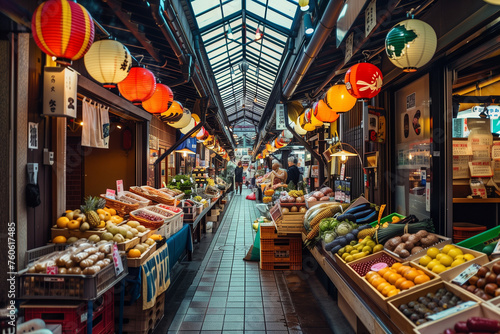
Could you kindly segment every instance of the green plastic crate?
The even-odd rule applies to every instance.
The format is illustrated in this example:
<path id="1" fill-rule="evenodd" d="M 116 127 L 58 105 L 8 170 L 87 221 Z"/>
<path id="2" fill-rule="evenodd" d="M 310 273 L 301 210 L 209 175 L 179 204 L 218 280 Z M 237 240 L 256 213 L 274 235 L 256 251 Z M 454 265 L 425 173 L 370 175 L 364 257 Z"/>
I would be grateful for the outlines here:
<path id="1" fill-rule="evenodd" d="M 500 238 L 500 226 L 487 230 L 470 238 L 460 242 L 456 245 L 469 249 L 475 250 L 481 252 L 484 247 L 489 244 L 498 241 Z"/>
<path id="2" fill-rule="evenodd" d="M 407 217 L 397 213 L 393 213 L 389 215 L 382 218 L 381 220 L 381 224 L 383 224 L 386 222 L 392 223 L 392 217 L 396 216 L 400 218 L 401 220 Z M 377 220 L 369 224 L 373 227 L 374 227 L 377 225 L 378 221 L 378 218 Z"/>

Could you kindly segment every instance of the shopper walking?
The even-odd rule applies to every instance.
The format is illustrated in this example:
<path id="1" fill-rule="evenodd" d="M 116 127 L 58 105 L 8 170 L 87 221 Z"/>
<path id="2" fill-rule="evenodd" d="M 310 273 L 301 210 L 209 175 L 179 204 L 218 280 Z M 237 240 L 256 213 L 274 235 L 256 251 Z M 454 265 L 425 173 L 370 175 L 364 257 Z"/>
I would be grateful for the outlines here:
<path id="1" fill-rule="evenodd" d="M 300 171 L 298 167 L 296 166 L 297 160 L 297 159 L 293 157 L 289 157 L 288 160 L 288 166 L 289 166 L 287 170 L 288 178 L 287 176 L 286 184 L 288 184 L 292 182 L 297 186 L 300 176 Z"/>
<path id="2" fill-rule="evenodd" d="M 243 176 L 243 170 L 242 163 L 243 162 L 239 161 L 234 173 L 235 173 L 235 181 L 236 185 L 235 190 L 236 195 L 238 193 L 238 189 L 239 187 L 240 196 L 242 192 Z"/>

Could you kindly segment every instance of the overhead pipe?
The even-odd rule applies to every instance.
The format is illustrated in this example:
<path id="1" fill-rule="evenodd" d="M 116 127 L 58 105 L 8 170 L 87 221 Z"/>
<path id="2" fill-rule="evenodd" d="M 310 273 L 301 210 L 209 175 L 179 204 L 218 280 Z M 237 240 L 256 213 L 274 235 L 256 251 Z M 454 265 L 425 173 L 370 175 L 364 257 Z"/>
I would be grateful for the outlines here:
<path id="1" fill-rule="evenodd" d="M 320 21 L 316 28 L 306 49 L 294 70 L 292 77 L 288 80 L 286 85 L 283 90 L 283 95 L 287 101 L 292 96 L 307 72 L 335 26 L 338 17 L 343 7 L 344 3 L 343 1 L 329 1 Z"/>
<path id="2" fill-rule="evenodd" d="M 205 125 L 206 121 L 206 114 L 209 107 L 209 99 L 206 107 L 202 110 L 200 122 L 192 129 L 188 132 L 173 145 L 168 149 L 160 156 L 158 158 L 154 163 L 155 187 L 157 189 L 161 187 L 160 178 L 160 164 L 162 160 L 163 160 L 175 150 L 192 135 L 197 132 Z"/>
<path id="3" fill-rule="evenodd" d="M 131 15 L 122 10 L 121 2 L 117 0 L 103 0 L 103 2 L 106 2 L 123 24 L 129 29 L 132 34 L 147 51 L 155 60 L 160 63 L 164 61 L 164 58 L 160 56 L 151 43 L 147 39 L 144 33 L 139 31 L 137 24 L 132 23 L 131 19 Z"/>

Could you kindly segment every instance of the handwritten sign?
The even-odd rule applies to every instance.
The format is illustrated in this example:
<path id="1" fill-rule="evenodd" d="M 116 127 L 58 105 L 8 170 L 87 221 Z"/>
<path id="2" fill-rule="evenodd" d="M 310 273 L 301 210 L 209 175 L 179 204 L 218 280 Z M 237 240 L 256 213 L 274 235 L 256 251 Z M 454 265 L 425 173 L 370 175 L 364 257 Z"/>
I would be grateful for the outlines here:
<path id="1" fill-rule="evenodd" d="M 106 197 L 114 200 L 115 198 L 115 194 L 116 194 L 115 190 L 111 189 L 107 189 L 106 192 Z"/>
<path id="2" fill-rule="evenodd" d="M 470 158 L 470 156 L 466 155 L 453 155 L 453 179 L 457 179 L 468 178 L 470 177 L 469 169 L 469 165 L 468 165 Z"/>
<path id="3" fill-rule="evenodd" d="M 464 141 L 454 141 L 453 144 L 453 155 L 456 156 L 472 155 L 472 152 L 471 147 L 470 147 L 468 142 Z"/>
<path id="4" fill-rule="evenodd" d="M 491 155 L 493 160 L 500 160 L 500 142 L 496 141 L 498 142 L 494 142 L 492 146 L 492 155 Z"/>
<path id="5" fill-rule="evenodd" d="M 122 260 L 118 250 L 117 245 L 115 242 L 113 246 L 113 251 L 112 256 L 113 254 L 113 259 L 115 271 L 115 275 L 118 276 L 124 271 Z"/>
<path id="6" fill-rule="evenodd" d="M 462 285 L 466 283 L 470 278 L 476 274 L 481 266 L 477 264 L 474 263 L 468 267 L 451 281 L 461 286 Z"/>
<path id="7" fill-rule="evenodd" d="M 121 197 L 123 195 L 124 189 L 123 184 L 123 180 L 117 180 L 116 183 L 117 189 L 117 193 L 118 197 Z"/>
<path id="8" fill-rule="evenodd" d="M 470 173 L 472 177 L 484 178 L 491 177 L 493 176 L 493 172 L 491 166 L 491 162 L 489 161 L 472 161 L 474 162 L 469 162 Z"/>
<path id="9" fill-rule="evenodd" d="M 472 152 L 472 156 L 473 154 L 472 160 L 475 161 L 482 160 L 480 161 L 488 160 L 488 162 L 491 158 L 491 149 L 489 145 L 474 145 Z"/>

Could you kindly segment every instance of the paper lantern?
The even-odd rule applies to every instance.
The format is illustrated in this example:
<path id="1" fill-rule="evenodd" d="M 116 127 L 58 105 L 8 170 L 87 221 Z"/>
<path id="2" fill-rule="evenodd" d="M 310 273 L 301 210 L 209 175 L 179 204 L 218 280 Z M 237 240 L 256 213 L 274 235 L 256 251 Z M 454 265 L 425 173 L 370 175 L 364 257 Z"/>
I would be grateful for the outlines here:
<path id="1" fill-rule="evenodd" d="M 199 140 L 203 140 L 203 141 L 208 138 L 209 134 L 203 126 L 197 134 L 196 133 L 196 138 Z"/>
<path id="2" fill-rule="evenodd" d="M 309 0 L 299 0 L 299 4 L 301 11 L 305 11 L 309 10 Z"/>
<path id="3" fill-rule="evenodd" d="M 118 82 L 123 81 L 127 76 L 130 70 L 132 63 L 132 59 L 129 50 L 120 42 L 108 39 L 106 40 L 101 40 L 93 43 L 89 51 L 85 54 L 84 61 L 87 72 L 97 81 L 103 84 L 103 87 L 108 88 L 114 88 Z"/>
<path id="4" fill-rule="evenodd" d="M 302 105 L 299 101 L 294 101 L 287 103 L 287 111 L 289 120 L 295 123 L 295 122 L 300 114 L 304 109 Z"/>
<path id="5" fill-rule="evenodd" d="M 375 65 L 368 63 L 359 63 L 349 68 L 346 73 L 344 81 L 348 92 L 359 100 L 367 101 L 377 95 L 381 90 L 383 83 L 383 77 L 381 72 Z"/>
<path id="6" fill-rule="evenodd" d="M 354 108 L 357 101 L 357 99 L 350 94 L 347 89 L 345 84 L 338 84 L 329 88 L 323 100 L 332 111 L 338 113 L 342 113 L 347 112 Z"/>
<path id="7" fill-rule="evenodd" d="M 180 129 L 181 133 L 186 134 L 196 126 L 196 123 L 194 119 L 191 114 L 191 119 L 189 123 L 186 127 Z"/>
<path id="8" fill-rule="evenodd" d="M 121 95 L 126 99 L 130 101 L 135 105 L 140 105 L 144 101 L 148 100 L 152 96 L 155 91 L 156 85 L 156 80 L 153 73 L 145 68 L 139 67 L 132 67 L 127 77 L 122 81 L 118 84 L 118 88 Z"/>
<path id="9" fill-rule="evenodd" d="M 313 112 L 313 116 L 319 121 L 331 123 L 336 121 L 339 117 L 339 114 L 331 110 L 328 106 L 323 100 L 319 100 Z"/>
<path id="10" fill-rule="evenodd" d="M 192 117 L 193 117 L 196 123 L 199 123 L 200 122 L 200 118 L 197 114 L 193 113 L 192 112 Z"/>
<path id="11" fill-rule="evenodd" d="M 277 137 L 274 141 L 275 148 L 279 149 L 285 146 L 286 145 L 281 144 L 278 140 Z"/>
<path id="12" fill-rule="evenodd" d="M 304 135 L 308 132 L 302 128 L 301 123 L 301 117 L 300 115 L 297 119 L 296 123 L 295 121 L 295 125 L 294 129 L 297 134 L 302 135 Z"/>
<path id="13" fill-rule="evenodd" d="M 170 88 L 163 84 L 156 84 L 155 92 L 153 94 L 148 100 L 142 102 L 143 108 L 147 111 L 154 114 L 159 114 L 167 111 L 172 104 L 173 100 L 173 94 Z"/>
<path id="14" fill-rule="evenodd" d="M 323 126 L 323 122 L 316 117 L 315 114 L 316 113 L 317 113 L 318 104 L 316 101 L 313 105 L 313 108 L 311 108 L 310 115 L 311 120 L 310 123 L 316 128 Z"/>
<path id="15" fill-rule="evenodd" d="M 293 138 L 293 134 L 287 129 L 286 129 L 282 131 L 281 135 L 286 138 L 291 139 Z"/>
<path id="16" fill-rule="evenodd" d="M 172 126 L 176 128 L 182 128 L 188 125 L 192 115 L 189 111 L 189 117 L 187 120 L 181 116 L 189 109 L 183 108 L 182 104 L 174 100 L 170 105 L 168 109 L 162 113 L 161 112 L 160 118 L 162 121 L 167 122 Z M 175 126 L 176 122 L 180 122 L 182 118 L 185 122 L 181 125 Z"/>
<path id="17" fill-rule="evenodd" d="M 82 58 L 91 46 L 94 40 L 94 23 L 92 18 L 88 11 L 82 6 L 73 1 L 65 0 L 49 0 L 39 5 L 33 14 L 31 28 L 35 42 L 44 53 L 57 58 L 56 62 L 66 66 L 71 65 L 72 61 Z"/>
<path id="18" fill-rule="evenodd" d="M 415 19 L 408 19 L 397 24 L 390 30 L 385 39 L 385 47 L 389 60 L 396 66 L 403 69 L 406 72 L 415 72 L 418 68 L 423 66 L 431 60 L 436 50 L 437 44 L 437 37 L 435 31 L 430 25 L 423 21 Z"/>

